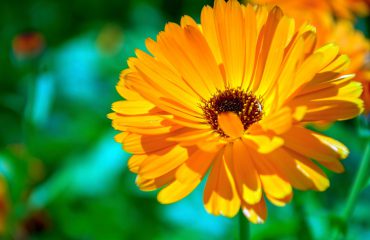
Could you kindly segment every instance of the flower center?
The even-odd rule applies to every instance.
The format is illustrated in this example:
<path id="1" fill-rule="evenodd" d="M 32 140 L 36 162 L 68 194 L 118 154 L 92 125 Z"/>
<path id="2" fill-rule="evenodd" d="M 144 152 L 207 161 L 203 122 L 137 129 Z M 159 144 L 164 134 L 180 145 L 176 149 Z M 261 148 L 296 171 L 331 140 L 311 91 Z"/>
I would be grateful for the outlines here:
<path id="1" fill-rule="evenodd" d="M 244 127 L 244 131 L 248 129 L 252 124 L 261 120 L 263 115 L 263 107 L 260 99 L 259 99 L 251 93 L 240 89 L 227 89 L 223 91 L 219 91 L 215 94 L 208 100 L 203 99 L 203 104 L 201 107 L 204 113 L 205 118 L 214 130 L 224 137 L 228 137 L 220 127 L 218 121 L 218 114 L 226 112 L 233 112 L 237 114 Z"/>

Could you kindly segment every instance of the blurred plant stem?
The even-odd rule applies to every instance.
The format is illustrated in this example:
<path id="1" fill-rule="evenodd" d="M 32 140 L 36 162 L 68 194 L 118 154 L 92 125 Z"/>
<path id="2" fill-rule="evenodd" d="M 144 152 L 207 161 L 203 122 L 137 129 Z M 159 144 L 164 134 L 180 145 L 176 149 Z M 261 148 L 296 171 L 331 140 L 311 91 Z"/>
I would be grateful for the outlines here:
<path id="1" fill-rule="evenodd" d="M 348 199 L 342 218 L 345 227 L 346 226 L 347 226 L 355 207 L 355 205 L 360 194 L 368 180 L 368 175 L 370 168 L 370 139 L 368 136 L 367 140 L 364 154 L 360 164 L 360 166 L 350 192 Z M 340 229 L 340 224 L 335 224 L 336 228 L 334 229 L 333 240 L 337 239 L 342 235 L 340 234 L 345 234 L 344 228 Z"/>
<path id="2" fill-rule="evenodd" d="M 239 240 L 246 240 L 250 239 L 250 235 L 249 222 L 245 216 L 244 215 L 242 211 L 239 211 Z"/>
<path id="3" fill-rule="evenodd" d="M 28 147 L 31 141 L 30 136 L 32 136 L 32 134 L 34 130 L 34 124 L 33 117 L 35 104 L 36 90 L 36 83 L 37 71 L 33 70 L 27 80 L 27 94 L 25 107 L 24 111 L 23 122 L 23 141 L 26 147 Z"/>

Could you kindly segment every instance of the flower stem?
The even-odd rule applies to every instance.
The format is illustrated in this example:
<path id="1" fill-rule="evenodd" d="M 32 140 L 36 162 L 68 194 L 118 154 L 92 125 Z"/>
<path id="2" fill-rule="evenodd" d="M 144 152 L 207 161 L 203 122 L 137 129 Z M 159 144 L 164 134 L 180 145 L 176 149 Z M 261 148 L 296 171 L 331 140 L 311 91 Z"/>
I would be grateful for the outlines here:
<path id="1" fill-rule="evenodd" d="M 349 220 L 347 219 L 350 218 L 355 206 L 356 200 L 357 202 L 358 197 L 362 190 L 365 185 L 366 181 L 367 181 L 370 164 L 370 137 L 368 140 L 367 138 L 366 148 L 362 159 L 360 165 L 359 169 L 357 173 L 356 178 L 350 193 L 346 207 L 344 211 L 344 216 L 345 220 Z"/>
<path id="2" fill-rule="evenodd" d="M 239 240 L 246 240 L 250 239 L 250 235 L 249 222 L 245 216 L 243 214 L 241 210 L 239 213 Z"/>
<path id="3" fill-rule="evenodd" d="M 347 203 L 342 218 L 343 216 L 343 223 L 347 223 L 351 216 L 358 198 L 367 181 L 368 181 L 368 173 L 370 169 L 370 138 L 367 139 L 366 148 L 364 154 L 361 161 L 359 169 L 356 176 L 355 180 L 351 189 Z M 333 239 L 337 239 L 340 235 L 338 229 L 335 229 L 333 237 Z"/>

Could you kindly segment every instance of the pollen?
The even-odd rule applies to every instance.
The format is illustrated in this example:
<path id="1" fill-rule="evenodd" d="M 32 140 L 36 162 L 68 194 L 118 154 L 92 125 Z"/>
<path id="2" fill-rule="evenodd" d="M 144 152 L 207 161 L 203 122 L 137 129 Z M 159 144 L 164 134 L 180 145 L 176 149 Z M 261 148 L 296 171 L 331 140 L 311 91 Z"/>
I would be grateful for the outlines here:
<path id="1" fill-rule="evenodd" d="M 245 131 L 253 124 L 261 120 L 263 116 L 263 107 L 261 99 L 257 97 L 251 93 L 237 88 L 227 89 L 222 91 L 218 90 L 209 100 L 204 99 L 202 100 L 203 104 L 201 105 L 202 111 L 203 109 L 205 119 L 215 132 L 219 133 L 222 137 L 228 137 L 220 128 L 218 122 L 218 114 L 225 112 L 233 112 L 237 114 L 241 121 L 243 125 Z"/>

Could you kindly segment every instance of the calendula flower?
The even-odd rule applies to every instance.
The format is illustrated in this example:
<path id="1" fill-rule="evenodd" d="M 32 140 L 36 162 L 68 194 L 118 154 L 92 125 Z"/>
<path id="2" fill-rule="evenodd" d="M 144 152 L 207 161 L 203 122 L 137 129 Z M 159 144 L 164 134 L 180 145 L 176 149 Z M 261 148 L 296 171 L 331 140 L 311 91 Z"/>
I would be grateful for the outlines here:
<path id="1" fill-rule="evenodd" d="M 348 149 L 336 140 L 304 128 L 305 124 L 310 122 L 343 120 L 355 117 L 362 112 L 361 83 L 351 81 L 352 75 L 341 75 L 349 63 L 348 57 L 340 54 L 337 45 L 331 44 L 315 49 L 316 35 L 315 28 L 306 24 L 296 24 L 294 19 L 285 16 L 279 8 L 254 7 L 250 5 L 241 5 L 235 0 L 216 0 L 213 8 L 208 6 L 202 8 L 200 25 L 187 15 L 181 19 L 181 25 L 168 22 L 164 31 L 159 33 L 156 40 L 147 39 L 146 44 L 149 53 L 137 49 L 135 57 L 128 60 L 129 67 L 122 72 L 117 87 L 118 92 L 126 100 L 115 102 L 112 107 L 113 111 L 109 116 L 115 129 L 123 131 L 114 138 L 122 144 L 125 151 L 133 154 L 128 163 L 130 170 L 138 175 L 136 182 L 141 190 L 148 191 L 161 188 L 158 197 L 159 202 L 167 204 L 178 201 L 192 192 L 209 172 L 203 199 L 206 210 L 215 215 L 234 216 L 241 208 L 246 217 L 253 223 L 265 222 L 266 216 L 265 198 L 277 206 L 285 206 L 293 197 L 293 188 L 304 190 L 311 189 L 323 191 L 329 187 L 329 182 L 324 172 L 312 159 L 321 165 L 335 172 L 343 172 L 343 167 L 340 161 L 348 156 Z"/>
<path id="2" fill-rule="evenodd" d="M 366 16 L 369 12 L 370 4 L 370 0 L 298 0 L 300 1 L 294 0 L 247 0 L 248 2 L 252 2 L 257 4 L 261 4 L 278 5 L 285 11 L 290 13 L 294 12 L 301 17 L 298 18 L 304 19 L 308 15 L 331 15 L 333 14 L 340 18 L 353 19 L 355 14 L 362 16 Z M 299 15 L 301 9 L 305 10 Z"/>

